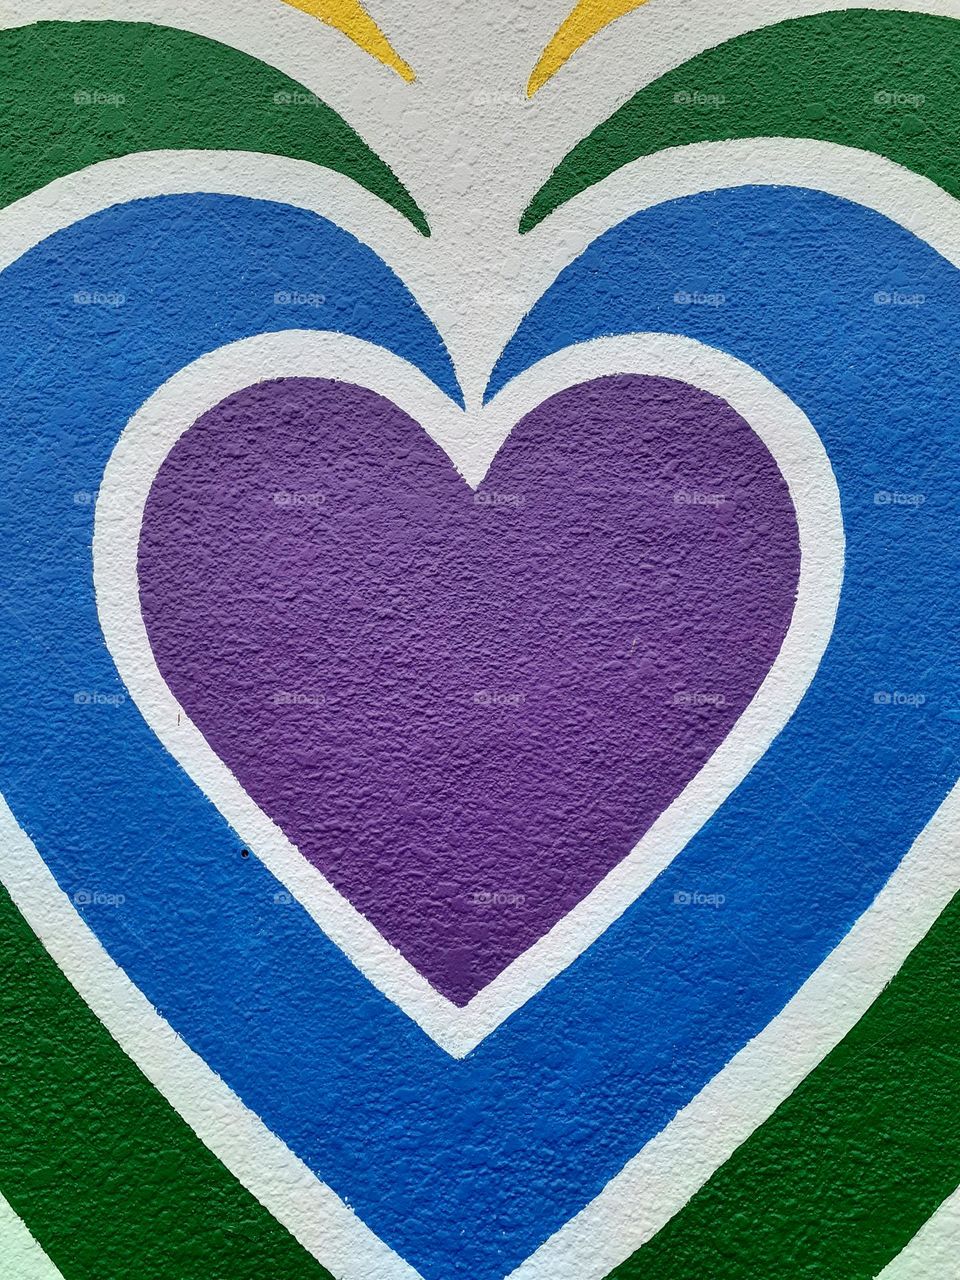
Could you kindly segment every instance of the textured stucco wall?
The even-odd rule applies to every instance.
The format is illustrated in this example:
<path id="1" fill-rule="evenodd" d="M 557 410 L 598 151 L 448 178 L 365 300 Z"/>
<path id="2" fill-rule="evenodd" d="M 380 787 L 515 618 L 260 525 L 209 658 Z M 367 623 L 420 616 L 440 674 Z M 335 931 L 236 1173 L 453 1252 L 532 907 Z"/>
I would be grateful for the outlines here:
<path id="1" fill-rule="evenodd" d="M 753 0 L 728 14 L 698 0 L 504 5 L 245 0 L 222 12 L 196 0 L 17 4 L 0 25 L 0 423 L 0 553 L 9 585 L 0 604 L 0 917 L 2 1078 L 0 1276 L 20 1280 L 334 1278 L 372 1280 L 950 1279 L 960 1256 L 957 996 L 960 686 L 956 598 L 960 513 L 960 274 L 960 13 Z"/>

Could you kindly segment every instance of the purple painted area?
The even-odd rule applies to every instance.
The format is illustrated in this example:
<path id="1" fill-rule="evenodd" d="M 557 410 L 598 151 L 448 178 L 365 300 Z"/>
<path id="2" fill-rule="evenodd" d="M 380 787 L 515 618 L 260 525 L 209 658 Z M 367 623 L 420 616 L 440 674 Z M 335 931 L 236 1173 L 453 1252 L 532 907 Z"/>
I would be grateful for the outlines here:
<path id="1" fill-rule="evenodd" d="M 517 424 L 475 495 L 415 421 L 370 390 L 319 380 L 289 379 L 245 389 L 204 415 L 170 451 L 148 499 L 140 549 L 141 606 L 159 669 L 178 700 L 249 793 L 299 848 L 441 992 L 462 1005 L 553 925 L 620 861 L 724 739 L 776 658 L 792 613 L 799 567 L 796 520 L 785 484 L 766 448 L 729 406 L 706 393 L 666 379 L 620 376 L 600 379 L 554 396 Z"/>

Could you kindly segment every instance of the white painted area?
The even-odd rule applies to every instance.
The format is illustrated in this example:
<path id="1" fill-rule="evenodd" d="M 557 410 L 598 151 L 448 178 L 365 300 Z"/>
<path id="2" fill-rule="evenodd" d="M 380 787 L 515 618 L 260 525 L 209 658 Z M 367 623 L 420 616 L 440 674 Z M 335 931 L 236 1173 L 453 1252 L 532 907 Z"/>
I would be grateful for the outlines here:
<path id="1" fill-rule="evenodd" d="M 905 1247 L 878 1275 L 877 1280 L 956 1280 L 960 1270 L 960 1187 L 946 1199 Z"/>
<path id="2" fill-rule="evenodd" d="M 7 1280 L 64 1280 L 60 1272 L 7 1201 L 0 1195 L 0 1271 Z"/>

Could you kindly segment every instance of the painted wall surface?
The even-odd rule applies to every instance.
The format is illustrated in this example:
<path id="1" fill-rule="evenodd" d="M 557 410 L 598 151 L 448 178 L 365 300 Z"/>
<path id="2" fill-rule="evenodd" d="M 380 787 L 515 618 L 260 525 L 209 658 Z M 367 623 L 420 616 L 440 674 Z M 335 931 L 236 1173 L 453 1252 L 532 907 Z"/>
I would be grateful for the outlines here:
<path id="1" fill-rule="evenodd" d="M 8 0 L 0 12 L 0 704 L 0 1280 L 958 1280 L 960 1261 L 960 0 L 832 8 L 819 0 L 569 0 L 456 3 L 338 0 Z"/>

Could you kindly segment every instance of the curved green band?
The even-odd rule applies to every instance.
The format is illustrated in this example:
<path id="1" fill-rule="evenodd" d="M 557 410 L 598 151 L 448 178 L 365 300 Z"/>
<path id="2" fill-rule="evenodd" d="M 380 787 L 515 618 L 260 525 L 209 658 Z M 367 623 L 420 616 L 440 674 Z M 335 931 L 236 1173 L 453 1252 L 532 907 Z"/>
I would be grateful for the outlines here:
<path id="1" fill-rule="evenodd" d="M 699 142 L 765 136 L 817 139 L 872 151 L 929 178 L 953 195 L 960 195 L 960 20 L 918 13 L 853 9 L 788 20 L 748 33 L 700 54 L 642 89 L 568 153 L 527 207 L 519 226 L 526 233 L 566 201 L 633 160 L 667 148 Z"/>
<path id="2" fill-rule="evenodd" d="M 423 235 L 430 235 L 425 217 L 402 183 L 338 114 L 295 81 L 257 59 L 205 37 L 152 24 L 109 21 L 53 21 L 0 31 L 0 208 L 57 178 L 103 160 L 142 151 L 165 149 L 237 150 L 273 154 L 312 162 L 348 176 L 401 212 Z"/>

